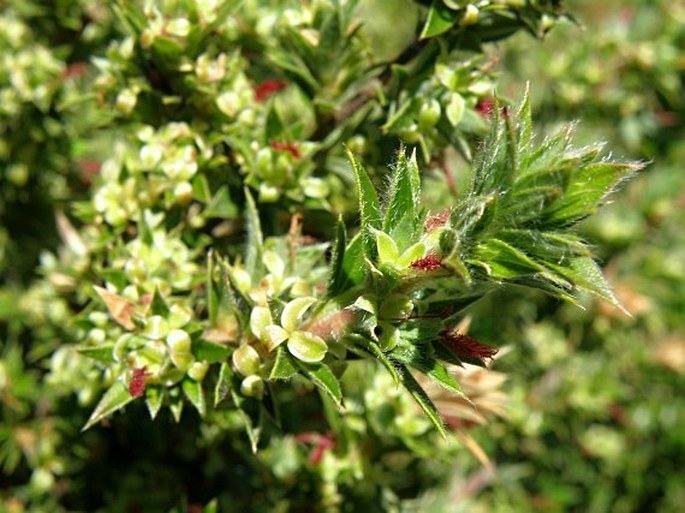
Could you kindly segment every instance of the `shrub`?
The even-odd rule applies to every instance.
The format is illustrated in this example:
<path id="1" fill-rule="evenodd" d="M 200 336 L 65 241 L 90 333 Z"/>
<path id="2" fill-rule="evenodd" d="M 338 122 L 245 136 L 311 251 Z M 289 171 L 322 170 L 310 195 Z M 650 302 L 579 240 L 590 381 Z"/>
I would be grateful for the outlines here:
<path id="1" fill-rule="evenodd" d="M 620 306 L 575 225 L 596 211 L 642 164 L 610 159 L 599 144 L 574 146 L 572 127 L 535 136 L 527 92 L 515 106 L 494 94 L 496 52 L 491 43 L 523 30 L 540 37 L 568 16 L 555 2 L 337 2 L 210 2 L 195 0 L 143 4 L 121 0 L 107 10 L 89 1 L 63 2 L 53 18 L 37 3 L 25 1 L 3 13 L 5 59 L 0 70 L 3 126 L 2 158 L 8 185 L 3 187 L 3 282 L 0 316 L 3 320 L 1 457 L 13 509 L 167 511 L 171 508 L 219 509 L 360 511 L 409 509 L 417 497 L 443 484 L 462 443 L 487 465 L 487 458 L 466 428 L 501 413 L 501 375 L 484 367 L 497 351 L 466 330 L 484 323 L 473 303 L 495 291 L 523 286 L 575 304 L 588 293 Z"/>

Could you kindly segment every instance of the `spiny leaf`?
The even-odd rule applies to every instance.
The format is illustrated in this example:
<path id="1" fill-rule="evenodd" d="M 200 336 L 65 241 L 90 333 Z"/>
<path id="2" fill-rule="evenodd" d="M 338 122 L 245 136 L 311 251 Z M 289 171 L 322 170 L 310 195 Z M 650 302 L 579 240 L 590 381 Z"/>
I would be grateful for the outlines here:
<path id="1" fill-rule="evenodd" d="M 474 252 L 474 256 L 487 265 L 490 275 L 494 278 L 501 278 L 508 279 L 517 277 L 523 275 L 547 271 L 544 267 L 533 260 L 521 251 L 501 240 L 495 239 L 490 239 L 477 246 Z"/>
<path id="2" fill-rule="evenodd" d="M 106 416 L 122 408 L 134 399 L 128 390 L 127 386 L 121 381 L 117 380 L 105 393 L 92 413 L 82 430 L 83 431 L 87 430 Z"/>
<path id="3" fill-rule="evenodd" d="M 232 388 L 233 372 L 229 363 L 227 362 L 223 362 L 220 367 L 219 376 L 214 391 L 214 405 L 215 407 L 227 397 Z"/>
<path id="4" fill-rule="evenodd" d="M 387 370 L 397 384 L 400 384 L 400 377 L 395 369 L 395 365 L 381 349 L 377 343 L 360 334 L 354 333 L 347 336 L 343 341 L 343 342 L 348 344 L 348 347 L 357 354 L 363 357 L 372 356 Z"/>
<path id="5" fill-rule="evenodd" d="M 287 380 L 294 376 L 298 371 L 297 366 L 293 357 L 284 345 L 278 347 L 274 364 L 269 376 L 269 380 Z"/>
<path id="6" fill-rule="evenodd" d="M 169 309 L 164 299 L 161 295 L 158 289 L 155 289 L 149 308 L 149 312 L 153 315 L 158 315 L 163 317 L 167 317 L 169 313 Z"/>
<path id="7" fill-rule="evenodd" d="M 98 361 L 106 363 L 113 363 L 116 361 L 113 354 L 114 344 L 102 344 L 104 345 L 92 346 L 82 346 L 75 348 L 78 353 Z"/>
<path id="8" fill-rule="evenodd" d="M 403 385 L 415 400 L 441 435 L 446 439 L 447 435 L 444 424 L 440 414 L 435 405 L 430 398 L 409 371 L 405 365 L 397 362 L 397 369 Z"/>
<path id="9" fill-rule="evenodd" d="M 390 233 L 404 218 L 409 217 L 414 218 L 417 205 L 420 194 L 420 190 L 418 190 L 418 176 L 412 178 L 412 175 L 418 175 L 418 166 L 416 162 L 415 151 L 409 161 L 405 152 L 401 150 L 388 192 L 388 201 L 383 221 L 383 231 Z"/>
<path id="10" fill-rule="evenodd" d="M 568 226 L 574 224 L 593 213 L 601 206 L 621 182 L 629 178 L 645 166 L 638 162 L 597 162 L 586 166 L 576 171 L 564 197 L 550 205 L 543 215 L 545 223 L 556 226 Z"/>
<path id="11" fill-rule="evenodd" d="M 219 309 L 219 303 L 220 293 L 218 289 L 219 285 L 214 281 L 215 263 L 212 249 L 210 249 L 207 254 L 207 258 L 206 263 L 207 267 L 205 285 L 205 289 L 207 296 L 207 307 L 209 320 L 211 326 L 215 326 Z"/>
<path id="12" fill-rule="evenodd" d="M 334 401 L 340 409 L 342 406 L 342 393 L 339 382 L 331 370 L 326 364 L 320 363 L 308 363 L 297 361 L 297 363 L 307 377 L 309 377 L 316 386 Z"/>
<path id="13" fill-rule="evenodd" d="M 235 203 L 231 200 L 228 187 L 224 186 L 217 191 L 209 204 L 204 211 L 204 215 L 209 218 L 217 218 L 228 219 L 235 218 L 238 211 Z"/>
<path id="14" fill-rule="evenodd" d="M 363 282 L 365 275 L 364 250 L 361 234 L 355 235 L 347 246 L 344 254 L 342 267 L 345 277 L 350 281 L 352 285 L 358 285 Z"/>
<path id="15" fill-rule="evenodd" d="M 343 292 L 350 280 L 347 277 L 344 271 L 344 260 L 347 242 L 346 232 L 342 216 L 340 216 L 337 225 L 337 234 L 335 243 L 332 249 L 331 260 L 329 266 L 329 272 L 327 290 L 327 297 L 333 297 Z"/>
<path id="16" fill-rule="evenodd" d="M 231 394 L 239 414 L 244 423 L 245 430 L 249 440 L 252 452 L 256 454 L 258 447 L 259 440 L 261 433 L 261 417 L 259 411 L 259 406 L 256 400 L 239 395 L 235 390 L 231 390 Z"/>
<path id="17" fill-rule="evenodd" d="M 157 386 L 148 386 L 145 391 L 145 400 L 148 411 L 152 420 L 154 420 L 161 409 L 165 395 L 165 389 Z"/>
<path id="18" fill-rule="evenodd" d="M 427 19 L 420 36 L 421 39 L 426 39 L 434 37 L 443 33 L 450 29 L 456 22 L 459 15 L 457 12 L 451 10 L 444 4 L 442 0 L 433 0 L 428 15 Z"/>
<path id="19" fill-rule="evenodd" d="M 497 232 L 497 237 L 507 243 L 526 248 L 530 255 L 544 262 L 559 262 L 569 258 L 581 256 L 589 257 L 591 253 L 590 250 L 580 238 L 572 233 L 539 231 L 532 229 L 507 228 Z"/>
<path id="20" fill-rule="evenodd" d="M 249 189 L 245 188 L 246 206 L 247 242 L 245 252 L 245 266 L 246 270 L 251 276 L 256 277 L 261 276 L 263 269 L 262 259 L 263 247 L 263 237 L 259 218 L 259 214 Z"/>
<path id="21" fill-rule="evenodd" d="M 376 255 L 376 250 L 375 239 L 372 232 L 372 228 L 380 229 L 382 218 L 376 190 L 366 171 L 357 157 L 347 148 L 347 154 L 353 169 L 356 181 L 359 201 L 361 234 L 362 244 L 366 258 L 375 263 Z"/>
<path id="22" fill-rule="evenodd" d="M 558 273 L 564 276 L 574 283 L 578 288 L 586 290 L 617 307 L 628 315 L 632 315 L 623 306 L 614 294 L 612 289 L 596 262 L 588 257 L 580 257 L 571 259 L 569 266 L 552 266 Z"/>
<path id="23" fill-rule="evenodd" d="M 428 358 L 421 361 L 413 361 L 411 364 L 415 369 L 430 377 L 434 381 L 446 389 L 457 394 L 461 394 L 461 389 L 458 383 L 441 362 L 434 358 Z"/>
<path id="24" fill-rule="evenodd" d="M 176 423 L 179 423 L 181 419 L 183 410 L 184 408 L 185 402 L 180 395 L 176 395 L 173 399 L 170 400 L 169 408 Z"/>
<path id="25" fill-rule="evenodd" d="M 204 417 L 206 413 L 206 403 L 201 383 L 187 377 L 182 383 L 182 388 L 185 395 L 201 416 Z"/>

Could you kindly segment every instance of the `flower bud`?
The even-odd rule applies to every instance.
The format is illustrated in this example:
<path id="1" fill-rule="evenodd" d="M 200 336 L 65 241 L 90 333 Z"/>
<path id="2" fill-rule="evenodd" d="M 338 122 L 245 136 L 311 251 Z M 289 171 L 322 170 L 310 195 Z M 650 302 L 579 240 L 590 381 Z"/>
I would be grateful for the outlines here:
<path id="1" fill-rule="evenodd" d="M 191 353 L 191 341 L 190 337 L 186 331 L 179 329 L 174 329 L 166 336 L 166 341 L 172 353 Z"/>
<path id="2" fill-rule="evenodd" d="M 238 94 L 234 91 L 228 91 L 217 97 L 216 102 L 218 107 L 221 112 L 230 117 L 234 117 L 242 108 L 243 104 Z"/>
<path id="3" fill-rule="evenodd" d="M 185 181 L 177 184 L 174 188 L 173 195 L 175 199 L 179 205 L 187 205 L 191 201 L 192 197 L 192 187 L 190 183 Z"/>
<path id="4" fill-rule="evenodd" d="M 328 349 L 326 342 L 317 335 L 309 332 L 296 331 L 291 333 L 287 343 L 288 349 L 293 356 L 302 361 L 312 363 L 322 361 Z"/>
<path id="5" fill-rule="evenodd" d="M 474 4 L 470 4 L 466 6 L 464 14 L 459 24 L 464 27 L 473 25 L 478 22 L 479 10 Z"/>
<path id="6" fill-rule="evenodd" d="M 419 126 L 421 130 L 426 130 L 431 128 L 437 124 L 441 115 L 441 107 L 438 101 L 434 99 L 431 99 L 421 106 L 418 117 Z"/>
<path id="7" fill-rule="evenodd" d="M 324 198 L 328 196 L 330 191 L 328 184 L 323 180 L 319 178 L 313 177 L 308 177 L 301 180 L 301 184 L 303 192 L 307 197 L 320 199 Z"/>
<path id="8" fill-rule="evenodd" d="M 202 381 L 207 373 L 209 366 L 208 361 L 203 361 L 201 362 L 194 362 L 190 367 L 187 372 L 188 376 L 195 381 L 200 382 Z"/>
<path id="9" fill-rule="evenodd" d="M 172 35 L 183 38 L 189 34 L 191 27 L 189 20 L 185 18 L 176 18 L 168 23 L 166 27 L 166 32 Z"/>
<path id="10" fill-rule="evenodd" d="M 129 114 L 134 110 L 137 100 L 138 92 L 131 88 L 126 88 L 121 91 L 117 97 L 116 102 L 116 108 L 123 114 Z"/>
<path id="11" fill-rule="evenodd" d="M 259 371 L 261 359 L 258 353 L 252 346 L 245 344 L 235 350 L 232 355 L 232 361 L 233 365 L 238 372 L 244 376 L 256 375 Z"/>
<path id="12" fill-rule="evenodd" d="M 264 382 L 260 377 L 255 375 L 251 375 L 246 377 L 241 383 L 240 389 L 242 394 L 245 396 L 254 398 L 260 400 L 263 398 L 264 392 Z"/>
<path id="13" fill-rule="evenodd" d="M 261 182 L 259 189 L 259 201 L 265 203 L 272 203 L 277 201 L 280 197 L 280 192 L 278 188 L 274 186 L 270 185 L 265 182 Z"/>

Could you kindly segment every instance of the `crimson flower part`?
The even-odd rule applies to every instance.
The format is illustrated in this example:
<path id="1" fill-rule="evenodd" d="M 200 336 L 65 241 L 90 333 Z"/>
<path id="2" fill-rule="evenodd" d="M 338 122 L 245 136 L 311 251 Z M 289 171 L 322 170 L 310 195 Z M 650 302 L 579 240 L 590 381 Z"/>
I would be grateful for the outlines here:
<path id="1" fill-rule="evenodd" d="M 442 343 L 457 356 L 464 359 L 474 359 L 478 360 L 491 359 L 497 354 L 498 350 L 497 348 L 484 344 L 469 336 L 455 331 L 444 331 L 442 338 Z"/>
<path id="2" fill-rule="evenodd" d="M 261 102 L 265 101 L 268 97 L 277 92 L 283 89 L 287 86 L 286 82 L 278 80 L 266 80 L 254 87 L 254 90 L 256 101 Z"/>
<path id="3" fill-rule="evenodd" d="M 435 254 L 431 254 L 424 257 L 420 258 L 410 263 L 410 268 L 417 270 L 426 271 L 433 271 L 439 269 L 443 267 L 441 260 Z"/>
<path id="4" fill-rule="evenodd" d="M 291 143 L 275 141 L 271 141 L 270 146 L 274 149 L 280 151 L 285 151 L 291 154 L 294 159 L 300 159 L 302 155 L 299 149 L 295 143 Z"/>
<path id="5" fill-rule="evenodd" d="M 132 397 L 140 397 L 144 395 L 147 379 L 151 375 L 146 371 L 147 367 L 140 367 L 138 368 L 134 368 L 129 384 L 128 388 L 129 392 Z"/>

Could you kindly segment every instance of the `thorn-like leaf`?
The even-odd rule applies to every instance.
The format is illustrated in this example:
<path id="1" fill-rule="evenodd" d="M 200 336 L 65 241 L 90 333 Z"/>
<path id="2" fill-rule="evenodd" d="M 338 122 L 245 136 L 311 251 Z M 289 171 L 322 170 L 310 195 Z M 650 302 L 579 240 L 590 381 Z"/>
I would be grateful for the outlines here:
<path id="1" fill-rule="evenodd" d="M 92 413 L 82 430 L 85 431 L 97 423 L 106 416 L 122 408 L 135 398 L 130 394 L 126 385 L 118 379 L 105 393 Z"/>
<path id="2" fill-rule="evenodd" d="M 360 232 L 364 254 L 370 261 L 375 262 L 376 256 L 376 249 L 375 238 L 372 231 L 373 228 L 377 229 L 381 228 L 382 217 L 376 190 L 367 173 L 360 161 L 348 148 L 347 154 L 353 169 L 357 186 L 360 215 Z"/>

